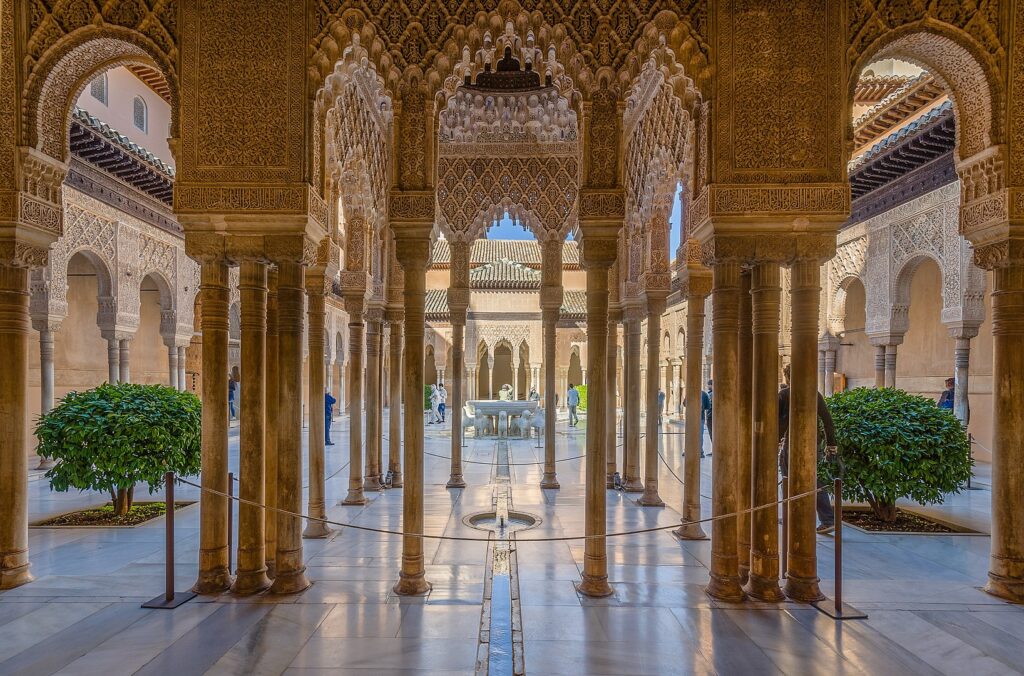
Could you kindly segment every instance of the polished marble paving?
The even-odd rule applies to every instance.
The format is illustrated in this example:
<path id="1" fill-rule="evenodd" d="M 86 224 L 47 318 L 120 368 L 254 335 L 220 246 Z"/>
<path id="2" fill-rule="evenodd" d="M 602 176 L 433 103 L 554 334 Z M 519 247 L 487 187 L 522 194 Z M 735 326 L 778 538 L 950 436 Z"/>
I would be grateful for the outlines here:
<path id="1" fill-rule="evenodd" d="M 869 620 L 838 624 L 805 604 L 720 603 L 705 596 L 710 542 L 678 542 L 666 531 L 607 540 L 613 596 L 602 600 L 582 597 L 574 590 L 583 558 L 582 542 L 525 542 L 540 537 L 583 533 L 583 461 L 559 462 L 560 491 L 540 491 L 541 465 L 528 465 L 543 456 L 532 440 L 510 442 L 512 508 L 541 517 L 540 527 L 521 533 L 516 556 L 527 674 L 995 674 L 1024 673 L 1024 608 L 1008 605 L 980 591 L 987 567 L 988 537 L 868 535 L 847 528 L 844 555 L 846 601 L 869 613 Z M 401 598 L 390 592 L 401 560 L 398 537 L 342 527 L 326 540 L 305 540 L 308 572 L 315 584 L 299 596 L 200 597 L 172 611 L 141 609 L 140 603 L 159 594 L 163 580 L 163 524 L 131 529 L 32 529 L 29 540 L 36 582 L 0 595 L 0 674 L 302 674 L 469 674 L 477 672 L 487 557 L 486 542 L 426 541 L 427 576 L 434 588 L 426 598 Z M 492 507 L 495 443 L 467 439 L 466 489 L 446 490 L 447 460 L 426 456 L 426 533 L 478 537 L 462 519 Z M 609 532 L 677 524 L 682 488 L 663 465 L 659 477 L 666 508 L 641 508 L 623 493 L 608 492 Z M 347 468 L 327 481 L 329 519 L 398 530 L 401 525 L 401 490 L 372 494 L 366 507 L 336 507 L 346 488 Z M 198 506 L 178 512 L 176 548 L 178 589 L 188 588 L 196 574 Z M 37 474 L 30 480 L 31 520 L 105 501 L 99 494 L 54 494 Z M 929 508 L 946 518 L 987 532 L 990 494 L 986 488 L 950 497 L 945 505 Z M 558 458 L 582 454 L 585 429 L 559 424 Z M 344 420 L 333 425 L 338 445 L 328 448 L 327 474 L 343 469 L 347 448 Z M 832 591 L 833 539 L 819 536 L 820 573 L 826 594 Z M 662 452 L 676 473 L 681 473 L 682 435 L 665 434 Z M 428 425 L 426 451 L 447 456 L 450 431 Z M 232 469 L 237 468 L 237 430 L 231 430 Z M 710 457 L 704 461 L 704 493 L 710 495 Z M 195 490 L 184 487 L 179 497 L 194 500 Z"/>

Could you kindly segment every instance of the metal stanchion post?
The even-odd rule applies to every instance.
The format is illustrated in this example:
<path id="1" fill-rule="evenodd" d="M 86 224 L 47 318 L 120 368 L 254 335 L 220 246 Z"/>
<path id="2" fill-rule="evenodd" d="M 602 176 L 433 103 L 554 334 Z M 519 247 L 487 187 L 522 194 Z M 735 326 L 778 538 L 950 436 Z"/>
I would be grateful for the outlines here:
<path id="1" fill-rule="evenodd" d="M 228 571 L 230 572 L 233 568 L 233 532 L 234 510 L 234 493 L 233 489 L 234 481 L 234 474 L 229 471 L 228 476 L 227 520 L 227 533 L 228 555 Z"/>
<path id="2" fill-rule="evenodd" d="M 820 611 L 836 620 L 857 619 L 866 619 L 868 615 L 849 605 L 842 602 L 842 531 L 843 525 L 842 502 L 842 479 L 838 477 L 834 479 L 835 513 L 834 550 L 834 599 L 815 602 L 811 603 Z"/>
<path id="3" fill-rule="evenodd" d="M 165 553 L 166 557 L 165 568 L 165 593 L 143 604 L 142 608 L 173 609 L 197 596 L 194 592 L 175 592 L 174 551 L 174 487 L 175 477 L 173 472 L 165 472 L 165 503 L 166 507 L 165 520 L 165 530 L 166 536 Z"/>

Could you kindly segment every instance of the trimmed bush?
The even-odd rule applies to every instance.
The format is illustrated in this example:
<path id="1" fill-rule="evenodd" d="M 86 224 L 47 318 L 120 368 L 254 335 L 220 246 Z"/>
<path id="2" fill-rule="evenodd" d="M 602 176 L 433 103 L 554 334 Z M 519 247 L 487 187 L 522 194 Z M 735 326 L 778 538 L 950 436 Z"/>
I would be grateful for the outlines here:
<path id="1" fill-rule="evenodd" d="M 108 491 L 117 516 L 125 515 L 132 506 L 134 486 L 138 483 L 147 483 L 151 494 L 163 486 L 165 472 L 172 471 L 184 475 L 198 475 L 201 464 L 201 403 L 193 394 L 158 385 L 106 384 L 85 392 L 70 392 L 59 405 L 41 417 L 35 431 L 38 441 L 38 455 L 59 461 L 46 475 L 53 489 L 64 493 L 70 488 Z"/>
<path id="2" fill-rule="evenodd" d="M 578 410 L 586 410 L 588 401 L 588 387 L 585 385 L 577 385 L 575 388 L 579 395 L 579 401 Z"/>
<path id="3" fill-rule="evenodd" d="M 896 499 L 909 498 L 921 504 L 941 504 L 945 493 L 957 493 L 970 476 L 972 464 L 968 437 L 961 424 L 950 411 L 939 409 L 933 400 L 892 388 L 857 388 L 828 397 L 828 406 L 835 424 L 839 453 L 845 468 L 843 491 L 845 500 L 868 502 L 878 519 L 885 521 L 896 520 Z M 832 479 L 835 470 L 834 463 L 824 462 L 820 467 L 822 474 Z"/>

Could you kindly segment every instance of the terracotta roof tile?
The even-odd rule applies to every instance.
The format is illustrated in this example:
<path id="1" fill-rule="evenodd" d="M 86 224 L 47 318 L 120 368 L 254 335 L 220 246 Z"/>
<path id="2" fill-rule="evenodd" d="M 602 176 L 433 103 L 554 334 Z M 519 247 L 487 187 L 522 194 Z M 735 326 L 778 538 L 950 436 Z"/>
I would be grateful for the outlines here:
<path id="1" fill-rule="evenodd" d="M 541 283 L 541 274 L 540 270 L 512 261 L 506 258 L 502 258 L 493 262 L 483 264 L 471 269 L 469 276 L 470 288 L 508 289 L 524 289 L 539 288 Z"/>
<path id="2" fill-rule="evenodd" d="M 503 259 L 532 267 L 539 268 L 542 262 L 540 243 L 535 240 L 488 240 L 484 239 L 474 242 L 471 252 L 471 264 L 483 264 L 495 262 Z M 450 248 L 447 240 L 438 240 L 434 246 L 431 259 L 436 267 L 447 267 L 450 263 Z M 580 263 L 578 244 L 574 241 L 565 241 L 563 249 L 563 265 L 576 268 Z"/>

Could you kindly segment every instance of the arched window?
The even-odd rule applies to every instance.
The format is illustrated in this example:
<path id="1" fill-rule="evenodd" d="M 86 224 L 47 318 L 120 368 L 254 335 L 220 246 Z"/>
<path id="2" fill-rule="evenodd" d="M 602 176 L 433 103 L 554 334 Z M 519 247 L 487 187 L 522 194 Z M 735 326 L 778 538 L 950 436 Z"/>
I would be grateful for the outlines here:
<path id="1" fill-rule="evenodd" d="M 90 92 L 91 96 L 105 105 L 107 105 L 108 99 L 107 75 L 104 73 L 97 76 L 90 84 Z"/>
<path id="2" fill-rule="evenodd" d="M 133 101 L 133 116 L 134 126 L 139 130 L 145 133 L 148 133 L 148 114 L 145 101 L 141 97 L 136 96 Z"/>

